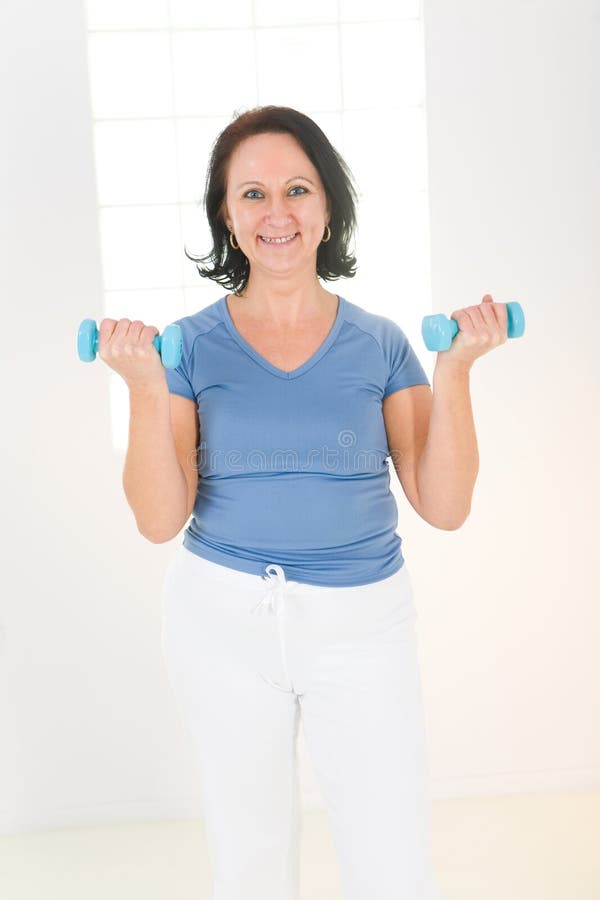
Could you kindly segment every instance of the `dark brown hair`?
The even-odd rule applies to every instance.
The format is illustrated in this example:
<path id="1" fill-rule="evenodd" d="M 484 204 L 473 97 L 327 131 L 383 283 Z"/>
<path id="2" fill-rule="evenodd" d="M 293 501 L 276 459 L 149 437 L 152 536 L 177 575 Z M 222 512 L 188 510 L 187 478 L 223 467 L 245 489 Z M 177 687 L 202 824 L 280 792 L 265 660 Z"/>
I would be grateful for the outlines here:
<path id="1" fill-rule="evenodd" d="M 321 129 L 310 117 L 290 107 L 262 106 L 237 115 L 219 135 L 213 144 L 206 178 L 204 205 L 213 240 L 213 247 L 207 256 L 195 257 L 184 250 L 187 257 L 196 263 L 200 275 L 211 279 L 236 292 L 242 291 L 246 286 L 250 270 L 248 259 L 240 249 L 233 249 L 229 242 L 229 233 L 223 218 L 226 190 L 227 169 L 231 157 L 238 144 L 247 137 L 264 133 L 288 133 L 296 139 L 318 172 L 324 187 L 330 212 L 330 240 L 319 245 L 317 252 L 317 275 L 324 280 L 333 280 L 340 277 L 353 277 L 356 273 L 356 258 L 348 250 L 356 225 L 356 210 L 357 194 L 349 167 Z"/>

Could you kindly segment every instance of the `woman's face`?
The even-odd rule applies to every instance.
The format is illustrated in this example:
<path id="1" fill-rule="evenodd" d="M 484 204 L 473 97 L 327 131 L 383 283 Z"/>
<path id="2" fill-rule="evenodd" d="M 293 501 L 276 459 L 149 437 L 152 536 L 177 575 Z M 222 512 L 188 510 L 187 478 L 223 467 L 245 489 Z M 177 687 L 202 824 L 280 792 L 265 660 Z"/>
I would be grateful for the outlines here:
<path id="1" fill-rule="evenodd" d="M 249 137 L 240 142 L 231 157 L 228 170 L 224 215 L 224 221 L 247 258 L 252 269 L 259 269 L 266 273 L 282 275 L 304 268 L 314 273 L 316 269 L 316 253 L 329 220 L 327 198 L 319 174 L 297 141 L 290 134 L 268 133 Z M 285 242 L 268 242 L 267 238 L 287 238 Z"/>

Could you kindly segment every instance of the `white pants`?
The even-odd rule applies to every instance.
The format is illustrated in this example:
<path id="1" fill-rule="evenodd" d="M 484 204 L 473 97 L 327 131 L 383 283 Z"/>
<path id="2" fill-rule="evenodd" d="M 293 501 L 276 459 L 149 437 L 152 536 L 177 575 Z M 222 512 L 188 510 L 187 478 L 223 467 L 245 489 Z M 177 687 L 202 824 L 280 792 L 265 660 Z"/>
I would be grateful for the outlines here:
<path id="1" fill-rule="evenodd" d="M 345 900 L 438 900 L 430 847 L 428 773 L 412 587 L 406 564 L 394 575 L 366 586 L 334 588 L 287 581 L 281 565 L 268 564 L 264 577 L 246 573 L 205 560 L 180 545 L 165 577 L 162 595 L 162 647 L 166 668 L 183 723 L 195 750 L 203 797 L 203 815 L 214 880 L 213 900 L 299 900 L 301 812 L 296 747 L 300 714 L 310 759 L 326 806 L 339 863 Z"/>

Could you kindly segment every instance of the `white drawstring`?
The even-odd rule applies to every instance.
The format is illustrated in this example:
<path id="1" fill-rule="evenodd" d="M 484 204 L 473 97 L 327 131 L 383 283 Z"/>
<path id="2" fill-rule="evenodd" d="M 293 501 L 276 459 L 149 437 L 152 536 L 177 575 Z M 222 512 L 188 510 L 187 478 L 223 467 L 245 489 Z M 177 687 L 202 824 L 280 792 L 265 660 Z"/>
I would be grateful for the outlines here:
<path id="1" fill-rule="evenodd" d="M 266 568 L 267 575 L 261 577 L 268 582 L 267 590 L 257 605 L 252 609 L 252 614 L 256 613 L 263 607 L 276 614 L 284 669 L 288 683 L 291 685 L 285 650 L 284 620 L 283 619 L 285 607 L 285 594 L 287 583 L 283 568 L 276 564 L 269 564 Z M 285 688 L 272 681 L 262 674 L 261 676 L 266 682 L 285 692 L 293 692 L 293 687 Z"/>
<path id="2" fill-rule="evenodd" d="M 256 613 L 263 605 L 277 614 L 282 610 L 285 588 L 287 583 L 282 567 L 276 564 L 271 564 L 266 567 L 267 575 L 262 576 L 263 580 L 268 581 L 269 585 L 264 596 L 254 608 L 251 612 Z M 271 570 L 274 570 L 275 574 L 273 576 Z"/>

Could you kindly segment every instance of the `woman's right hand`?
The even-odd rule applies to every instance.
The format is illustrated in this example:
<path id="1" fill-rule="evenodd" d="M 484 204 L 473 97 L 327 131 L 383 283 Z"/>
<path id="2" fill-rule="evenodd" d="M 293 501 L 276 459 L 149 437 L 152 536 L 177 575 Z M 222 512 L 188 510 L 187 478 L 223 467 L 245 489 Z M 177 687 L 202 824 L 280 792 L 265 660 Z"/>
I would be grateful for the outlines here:
<path id="1" fill-rule="evenodd" d="M 152 342 L 159 331 L 155 326 L 145 324 L 139 320 L 131 321 L 125 318 L 118 320 L 104 318 L 99 325 L 98 356 L 111 368 L 123 377 L 129 388 L 146 387 L 155 383 L 165 384 L 165 373 L 161 357 Z"/>

